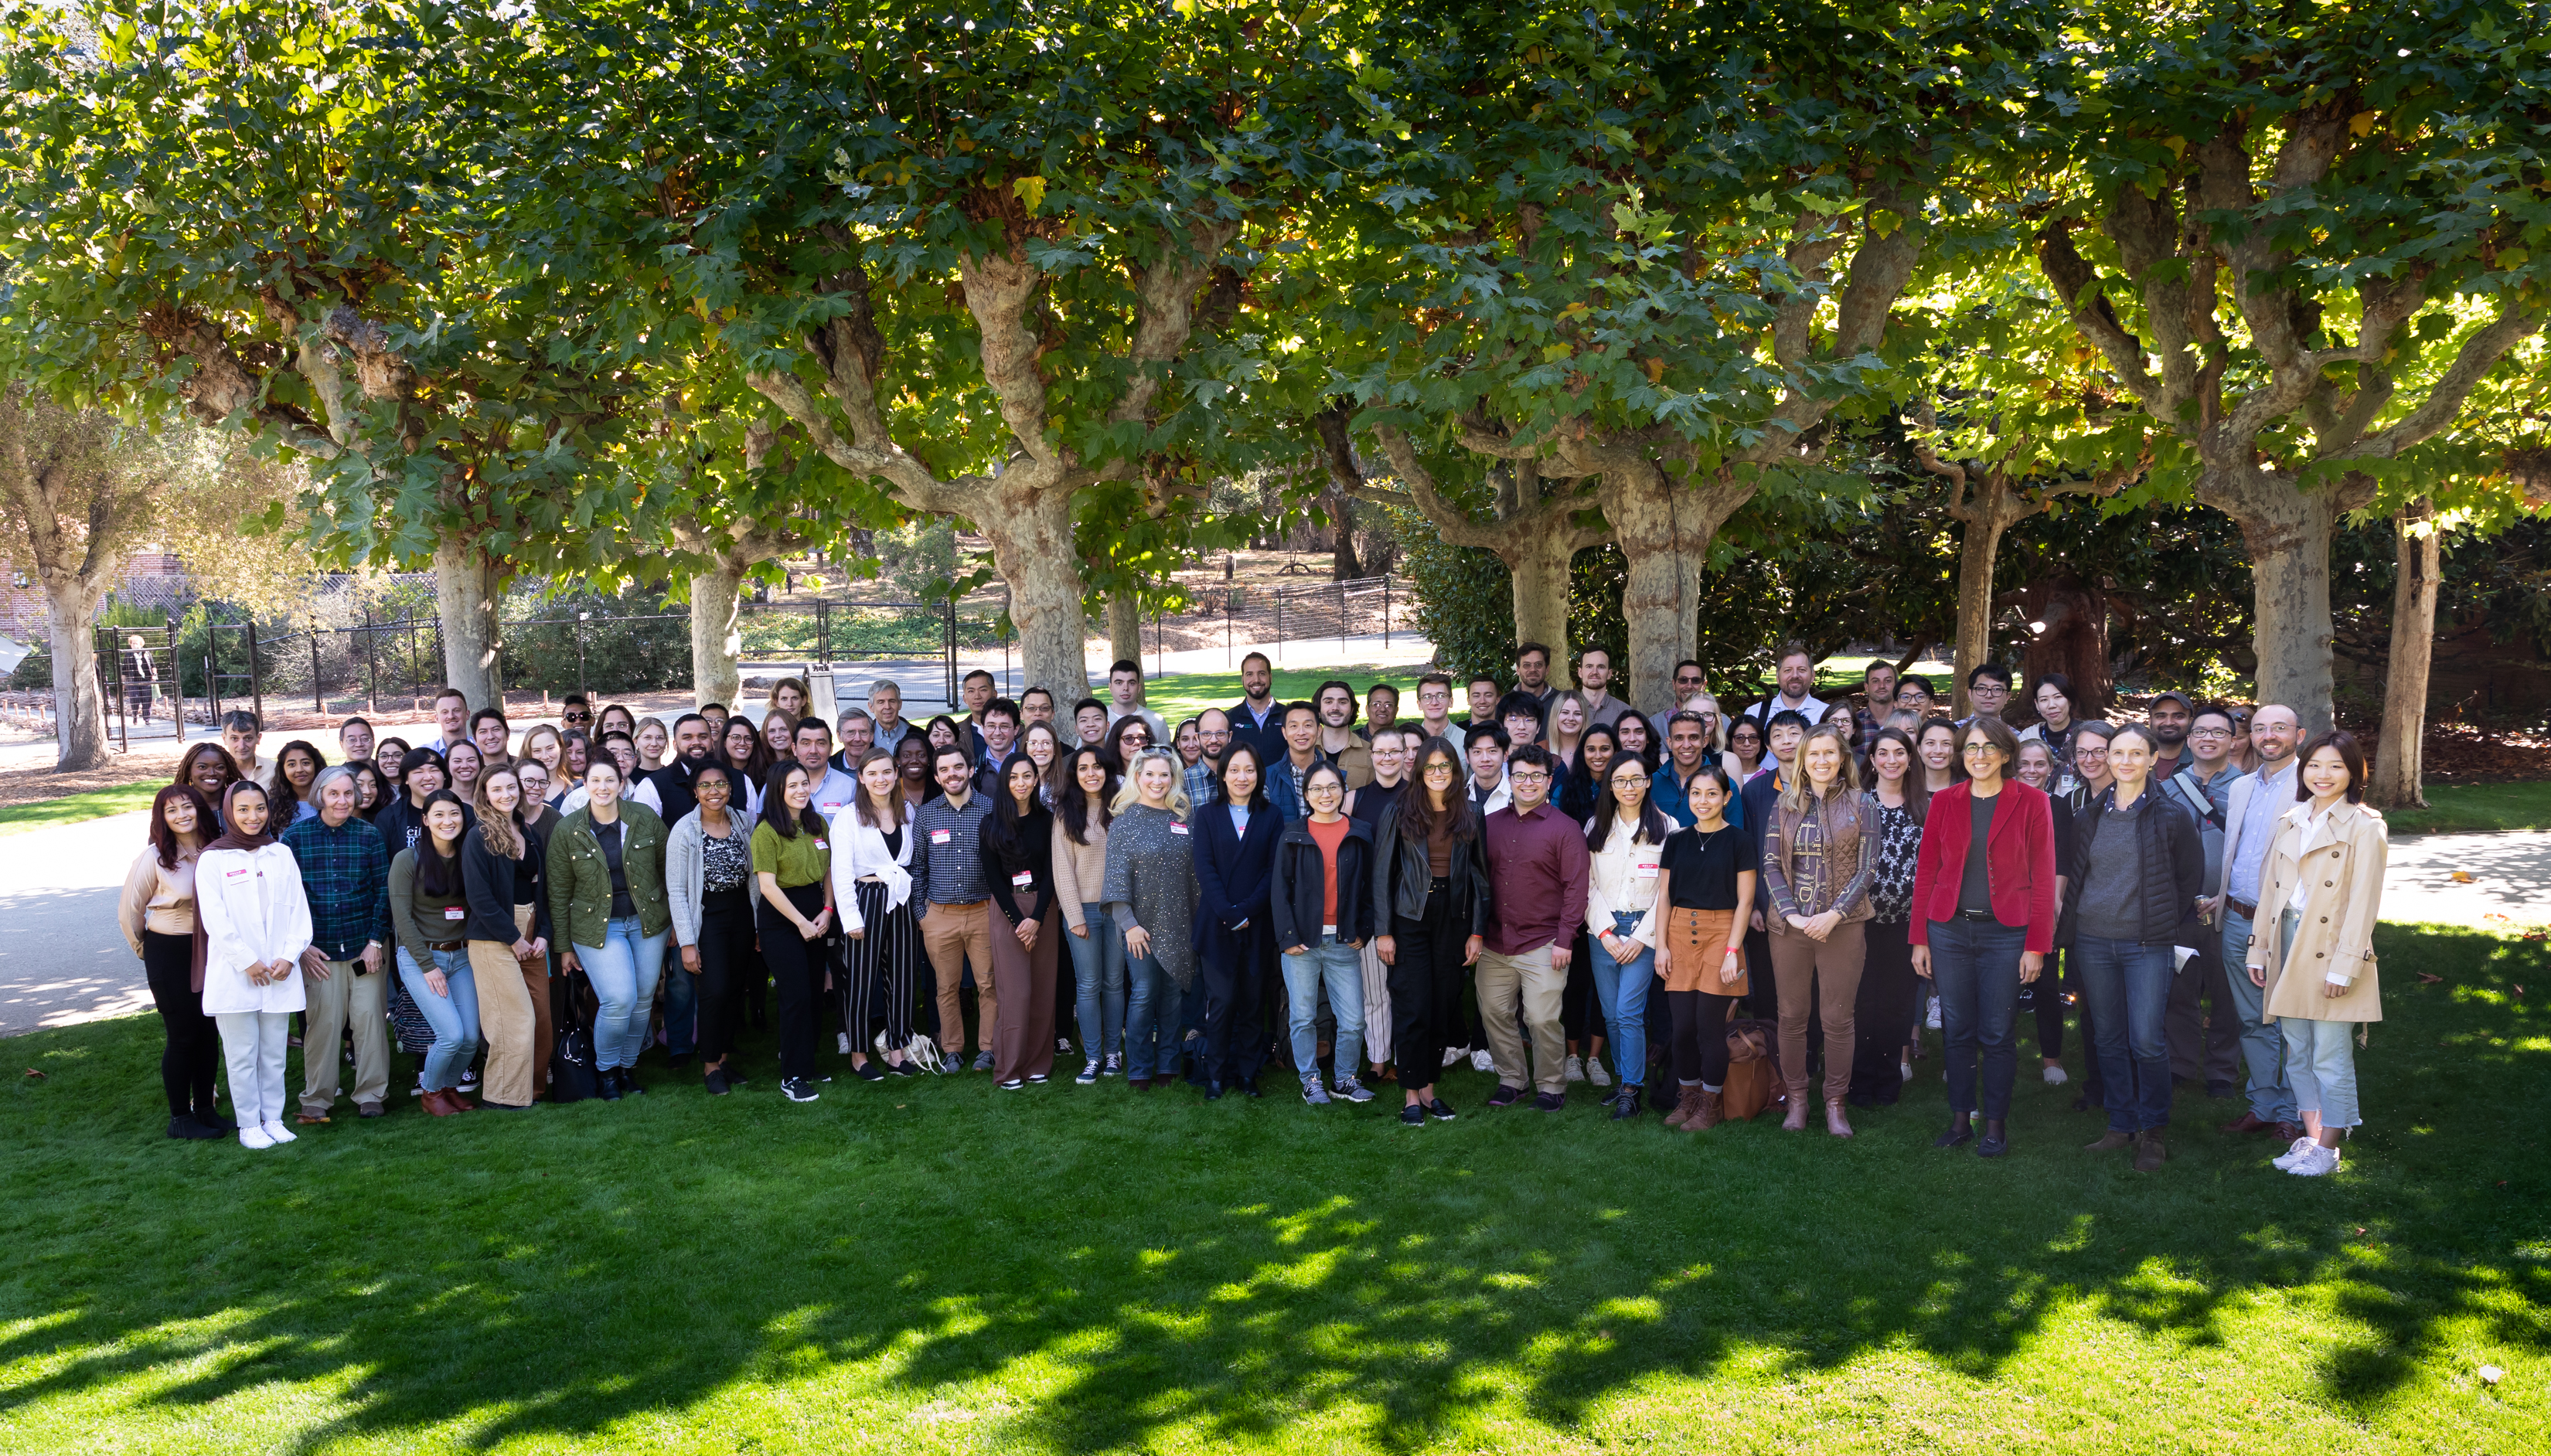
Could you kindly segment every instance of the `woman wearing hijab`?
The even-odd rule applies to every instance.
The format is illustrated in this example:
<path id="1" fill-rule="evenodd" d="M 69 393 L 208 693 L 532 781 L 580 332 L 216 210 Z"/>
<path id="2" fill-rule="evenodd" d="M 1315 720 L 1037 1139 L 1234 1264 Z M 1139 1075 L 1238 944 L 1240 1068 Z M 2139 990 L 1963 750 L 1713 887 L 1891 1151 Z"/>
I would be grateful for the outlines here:
<path id="1" fill-rule="evenodd" d="M 294 856 L 267 832 L 271 815 L 267 792 L 252 782 L 241 782 L 226 790 L 223 817 L 227 831 L 206 846 L 196 866 L 197 909 L 194 977 L 221 1035 L 242 1146 L 259 1150 L 296 1139 L 284 1121 L 286 1057 L 291 1014 L 306 1009 L 300 962 L 312 943 L 312 921 Z"/>
<path id="2" fill-rule="evenodd" d="M 197 1139 L 217 1137 L 236 1129 L 215 1108 L 215 1072 L 219 1054 L 218 1028 L 203 1009 L 202 987 L 194 958 L 196 869 L 215 818 L 209 805 L 193 786 L 181 783 L 162 787 L 154 797 L 147 843 L 130 870 L 119 904 L 119 922 L 130 946 L 144 963 L 147 980 L 165 1034 L 160 1073 L 170 1113 L 168 1137 Z"/>

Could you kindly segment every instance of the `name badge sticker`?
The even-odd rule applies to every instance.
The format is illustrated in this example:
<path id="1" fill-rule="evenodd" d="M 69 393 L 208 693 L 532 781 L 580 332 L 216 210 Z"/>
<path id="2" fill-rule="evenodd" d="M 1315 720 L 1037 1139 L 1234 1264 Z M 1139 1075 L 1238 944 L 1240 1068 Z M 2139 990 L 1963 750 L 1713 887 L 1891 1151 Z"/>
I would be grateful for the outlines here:
<path id="1" fill-rule="evenodd" d="M 829 851 L 828 841 L 820 837 L 813 840 L 814 845 L 817 849 Z"/>
<path id="2" fill-rule="evenodd" d="M 948 829 L 936 829 L 931 831 L 931 842 L 936 845 L 951 843 L 952 831 Z"/>
<path id="3" fill-rule="evenodd" d="M 1632 872 L 1634 879 L 1646 880 L 1658 878 L 1660 870 L 1659 861 L 1652 859 L 1634 861 Z"/>
<path id="4" fill-rule="evenodd" d="M 1026 871 L 1021 871 L 1011 876 L 1011 882 L 1015 888 L 1024 889 L 1031 888 L 1033 884 L 1033 873 Z"/>
<path id="5" fill-rule="evenodd" d="M 455 906 L 446 908 L 443 913 L 445 921 L 461 921 L 466 919 L 466 911 L 463 907 Z"/>
<path id="6" fill-rule="evenodd" d="M 1185 823 L 1173 821 L 1170 826 L 1170 830 L 1173 834 L 1182 836 L 1189 835 L 1190 831 L 1189 827 Z"/>

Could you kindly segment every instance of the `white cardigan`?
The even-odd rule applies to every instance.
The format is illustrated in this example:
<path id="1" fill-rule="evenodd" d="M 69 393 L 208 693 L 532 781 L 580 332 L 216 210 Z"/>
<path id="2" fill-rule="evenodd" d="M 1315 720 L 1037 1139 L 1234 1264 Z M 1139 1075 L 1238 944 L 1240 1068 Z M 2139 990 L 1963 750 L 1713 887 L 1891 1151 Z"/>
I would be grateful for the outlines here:
<path id="1" fill-rule="evenodd" d="M 899 853 L 888 854 L 883 832 L 866 823 L 855 808 L 844 810 L 832 823 L 835 848 L 831 856 L 833 895 L 845 932 L 866 929 L 853 886 L 861 879 L 874 877 L 885 884 L 888 908 L 904 906 L 912 893 L 913 881 L 908 868 L 914 846 L 913 808 L 904 804 L 904 829 Z"/>
<path id="2" fill-rule="evenodd" d="M 196 906 L 208 940 L 202 1008 L 207 1015 L 246 1013 L 286 1013 L 306 1010 L 306 991 L 297 968 L 302 952 L 312 944 L 313 926 L 296 860 L 283 844 L 273 841 L 254 851 L 222 850 L 202 854 L 196 866 Z M 280 960 L 294 963 L 297 972 L 263 986 L 252 985 L 245 973 L 247 966 Z"/>

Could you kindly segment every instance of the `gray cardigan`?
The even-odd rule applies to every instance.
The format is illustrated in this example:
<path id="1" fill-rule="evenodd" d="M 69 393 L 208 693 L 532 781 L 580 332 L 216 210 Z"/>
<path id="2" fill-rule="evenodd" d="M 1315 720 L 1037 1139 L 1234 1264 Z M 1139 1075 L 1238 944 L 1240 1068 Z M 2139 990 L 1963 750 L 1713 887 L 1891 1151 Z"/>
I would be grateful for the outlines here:
<path id="1" fill-rule="evenodd" d="M 705 830 L 701 816 L 696 812 L 685 815 L 669 828 L 666 842 L 664 876 L 675 946 L 690 946 L 698 943 L 704 895 L 704 850 Z M 729 810 L 730 833 L 745 840 L 749 849 L 750 829 L 743 816 Z M 746 890 L 749 905 L 758 902 L 760 895 L 758 875 L 747 875 Z"/>

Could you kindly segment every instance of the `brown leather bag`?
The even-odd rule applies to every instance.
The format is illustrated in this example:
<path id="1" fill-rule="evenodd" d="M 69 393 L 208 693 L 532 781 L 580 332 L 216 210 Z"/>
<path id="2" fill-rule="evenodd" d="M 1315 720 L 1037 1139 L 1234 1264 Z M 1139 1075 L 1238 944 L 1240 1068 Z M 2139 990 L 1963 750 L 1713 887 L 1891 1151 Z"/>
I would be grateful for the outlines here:
<path id="1" fill-rule="evenodd" d="M 1786 1102 L 1786 1087 L 1778 1066 L 1777 1023 L 1759 1019 L 1729 1021 L 1726 1030 L 1729 1064 L 1721 1095 L 1723 1116 L 1728 1120 L 1747 1120 Z"/>

